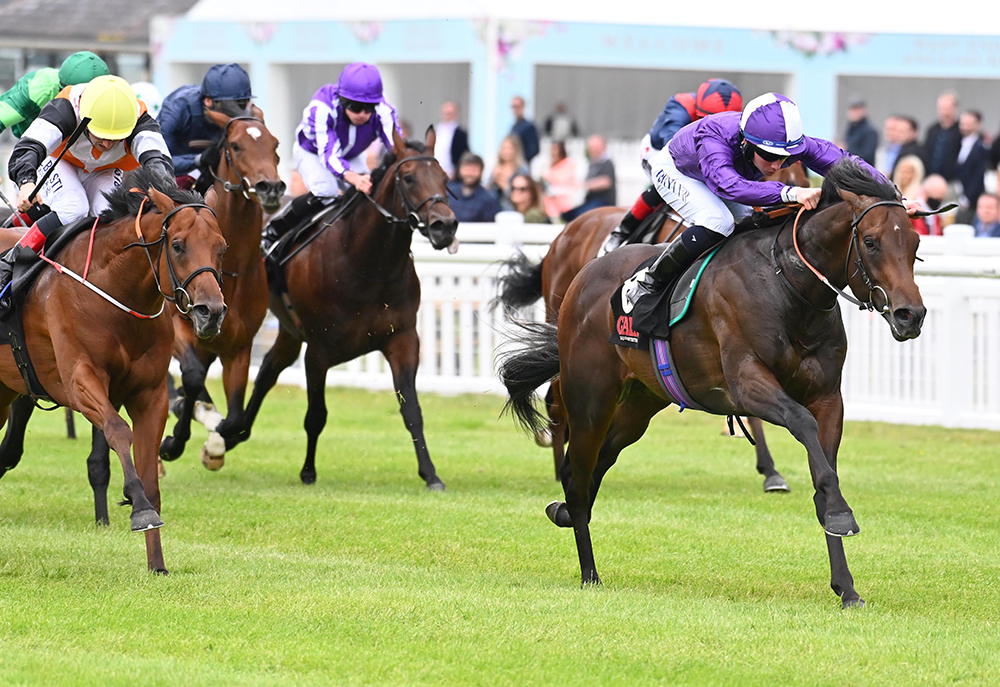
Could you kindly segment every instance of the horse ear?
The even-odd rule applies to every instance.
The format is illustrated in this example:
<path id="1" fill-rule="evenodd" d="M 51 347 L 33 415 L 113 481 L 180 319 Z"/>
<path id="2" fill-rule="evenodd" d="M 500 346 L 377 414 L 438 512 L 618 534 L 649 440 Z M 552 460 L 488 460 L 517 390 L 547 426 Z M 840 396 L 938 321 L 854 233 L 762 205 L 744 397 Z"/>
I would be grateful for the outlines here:
<path id="1" fill-rule="evenodd" d="M 161 213 L 166 214 L 176 207 L 176 204 L 170 197 L 151 186 L 148 190 L 148 195 L 154 204 Z"/>
<path id="2" fill-rule="evenodd" d="M 850 205 L 856 214 L 864 210 L 864 204 L 859 195 L 843 189 L 838 188 L 838 193 L 841 198 Z"/>
<path id="3" fill-rule="evenodd" d="M 250 111 L 252 116 L 264 122 L 264 117 L 263 113 L 261 109 L 255 105 L 251 105 L 251 109 Z"/>
<path id="4" fill-rule="evenodd" d="M 393 152 L 397 158 L 401 157 L 405 151 L 406 147 L 405 141 L 402 137 L 397 129 L 393 126 Z"/>
<path id="5" fill-rule="evenodd" d="M 433 125 L 430 125 L 427 130 L 425 136 L 425 145 L 427 150 L 433 152 L 435 146 L 436 140 L 436 133 Z"/>
<path id="6" fill-rule="evenodd" d="M 205 109 L 204 112 L 205 116 L 214 124 L 221 129 L 225 129 L 226 126 L 231 119 L 228 115 L 214 110 Z"/>

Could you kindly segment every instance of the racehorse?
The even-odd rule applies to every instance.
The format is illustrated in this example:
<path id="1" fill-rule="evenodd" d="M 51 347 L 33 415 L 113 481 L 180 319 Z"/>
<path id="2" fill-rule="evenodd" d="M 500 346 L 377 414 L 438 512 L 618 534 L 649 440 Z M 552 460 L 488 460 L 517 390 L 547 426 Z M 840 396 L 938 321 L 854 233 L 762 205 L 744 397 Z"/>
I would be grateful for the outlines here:
<path id="1" fill-rule="evenodd" d="M 670 330 L 677 372 L 694 400 L 715 414 L 748 414 L 785 427 L 807 448 L 817 516 L 825 531 L 831 568 L 831 586 L 845 607 L 862 604 L 848 567 L 841 538 L 859 533 L 859 526 L 841 491 L 836 468 L 843 421 L 841 378 L 848 344 L 836 296 L 849 286 L 855 302 L 880 311 L 897 341 L 918 337 L 926 311 L 912 274 L 919 239 L 892 185 L 876 181 L 856 163 L 846 158 L 832 168 L 824 181 L 821 205 L 801 223 L 740 233 L 725 242 L 704 272 L 687 317 Z M 583 583 L 599 583 L 589 531 L 592 509 L 602 478 L 624 448 L 641 438 L 651 417 L 673 401 L 662 391 L 648 352 L 608 344 L 613 324 L 610 297 L 642 261 L 657 254 L 656 247 L 627 246 L 585 266 L 570 286 L 559 312 L 558 329 L 549 324 L 534 324 L 520 339 L 528 347 L 506 355 L 499 374 L 510 394 L 508 405 L 522 423 L 536 430 L 546 420 L 532 404 L 533 389 L 558 374 L 572 438 L 561 473 L 566 502 L 552 502 L 545 511 L 557 526 L 574 528 Z"/>
<path id="2" fill-rule="evenodd" d="M 206 116 L 223 132 L 214 148 L 204 154 L 215 163 L 207 167 L 214 176 L 213 189 L 206 194 L 206 202 L 216 210 L 220 228 L 229 246 L 223 265 L 223 294 L 229 310 L 220 335 L 205 342 L 197 337 L 188 318 L 178 311 L 174 318 L 174 356 L 181 364 L 184 398 L 172 436 L 165 437 L 160 447 L 160 456 L 165 460 L 174 460 L 180 456 L 190 435 L 190 425 L 197 399 L 203 395 L 207 368 L 217 356 L 222 362 L 227 411 L 225 420 L 215 412 L 215 426 L 209 426 L 210 438 L 202 450 L 202 464 L 215 471 L 223 466 L 226 444 L 212 438 L 212 430 L 227 443 L 243 423 L 244 404 L 253 339 L 266 316 L 268 301 L 267 278 L 260 246 L 264 212 L 273 213 L 279 208 L 285 187 L 278 174 L 278 141 L 265 126 L 261 111 L 254 106 L 252 116 L 231 117 L 218 112 L 206 111 Z"/>
<path id="3" fill-rule="evenodd" d="M 627 210 L 623 208 L 598 208 L 582 215 L 568 224 L 553 241 L 541 263 L 533 264 L 520 253 L 504 263 L 505 271 L 500 280 L 500 291 L 496 300 L 511 311 L 531 305 L 540 298 L 544 298 L 546 321 L 554 324 L 562 301 L 573 279 L 586 264 L 595 258 L 607 238 L 618 225 Z M 555 380 L 546 398 L 551 423 L 536 436 L 537 443 L 544 446 L 550 439 L 553 452 L 556 479 L 559 479 L 559 468 L 564 458 L 567 430 L 565 413 L 559 399 L 559 383 Z M 751 416 L 748 421 L 755 443 L 757 472 L 764 476 L 764 492 L 790 492 L 788 484 L 777 470 L 767 446 L 761 421 Z M 769 176 L 769 180 L 802 187 L 809 187 L 808 177 L 802 162 L 797 162 Z M 656 233 L 654 243 L 668 243 L 678 236 L 684 227 L 673 213 L 668 213 Z"/>
<path id="4" fill-rule="evenodd" d="M 281 298 L 272 295 L 270 307 L 281 323 L 276 341 L 261 363 L 238 442 L 248 439 L 253 422 L 267 392 L 275 385 L 279 373 L 297 359 L 303 342 L 307 344 L 305 356 L 308 403 L 305 424 L 308 439 L 306 460 L 299 475 L 304 483 L 316 482 L 315 457 L 317 441 L 326 421 L 325 379 L 328 368 L 376 350 L 381 351 L 390 365 L 401 414 L 413 440 L 420 474 L 431 491 L 446 488 L 436 473 L 424 440 L 423 421 L 416 393 L 415 377 L 419 359 L 419 341 L 416 329 L 416 315 L 420 300 L 420 286 L 410 251 L 413 230 L 419 230 L 438 251 L 452 244 L 458 224 L 445 199 L 447 176 L 428 151 L 433 151 L 436 136 L 432 126 L 427 132 L 424 143 L 406 142 L 395 132 L 392 149 L 381 166 L 372 174 L 373 192 L 354 199 L 350 210 L 330 224 L 329 213 L 320 218 L 317 226 L 330 225 L 286 263 L 287 298 L 294 316 Z"/>
<path id="5" fill-rule="evenodd" d="M 159 532 L 162 525 L 157 470 L 157 451 L 166 421 L 168 400 L 166 380 L 174 329 L 167 309 L 169 300 L 188 313 L 199 337 L 208 338 L 218 335 L 227 311 L 220 286 L 222 259 L 227 246 L 213 214 L 198 195 L 173 188 L 140 168 L 127 175 L 124 185 L 110 196 L 111 208 L 101 215 L 100 230 L 75 237 L 57 257 L 55 269 L 43 271 L 27 295 L 22 312 L 26 345 L 39 381 L 52 401 L 81 412 L 105 437 L 120 459 L 124 474 L 124 504 L 131 504 L 131 530 L 145 532 L 148 569 L 166 574 Z M 0 452 L 0 475 L 16 466 L 23 452 L 24 432 L 34 406 L 9 346 L 0 348 L 0 421 L 11 419 Z M 106 511 L 110 468 L 105 460 L 104 471 L 88 469 L 97 512 Z M 2 230 L 3 245 L 9 247 L 20 237 L 12 230 Z M 86 289 L 65 277 L 82 274 Z M 124 405 L 133 428 L 118 413 Z"/>

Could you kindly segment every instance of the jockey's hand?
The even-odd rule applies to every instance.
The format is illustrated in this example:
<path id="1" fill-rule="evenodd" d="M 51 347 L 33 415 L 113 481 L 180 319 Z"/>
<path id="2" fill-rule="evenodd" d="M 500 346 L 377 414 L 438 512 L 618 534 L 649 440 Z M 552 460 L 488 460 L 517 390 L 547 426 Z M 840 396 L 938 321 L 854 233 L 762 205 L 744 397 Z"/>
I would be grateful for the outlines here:
<path id="1" fill-rule="evenodd" d="M 354 186 L 359 191 L 366 194 L 370 193 L 372 189 L 372 185 L 370 177 L 368 174 L 362 175 L 352 171 L 347 171 L 343 176 L 346 181 Z"/>
<path id="2" fill-rule="evenodd" d="M 814 210 L 818 205 L 822 192 L 822 188 L 795 188 L 795 201 L 803 206 L 807 210 Z"/>
<path id="3" fill-rule="evenodd" d="M 30 182 L 28 182 L 20 186 L 17 201 L 17 206 L 20 211 L 25 212 L 31 207 L 32 203 L 28 201 L 29 196 L 35 188 L 37 184 Z M 40 196 L 36 195 L 36 201 L 41 202 Z"/>
<path id="4" fill-rule="evenodd" d="M 915 200 L 910 200 L 904 199 L 903 202 L 909 216 L 913 216 L 919 211 L 924 210 L 920 202 Z"/>

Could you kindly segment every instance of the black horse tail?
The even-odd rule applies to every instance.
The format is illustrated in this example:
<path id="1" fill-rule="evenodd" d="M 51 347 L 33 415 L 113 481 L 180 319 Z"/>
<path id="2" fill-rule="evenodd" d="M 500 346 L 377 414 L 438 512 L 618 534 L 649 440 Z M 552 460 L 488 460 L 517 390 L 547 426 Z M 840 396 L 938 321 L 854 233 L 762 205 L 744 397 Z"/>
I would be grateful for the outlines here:
<path id="1" fill-rule="evenodd" d="M 530 433 L 535 433 L 549 427 L 549 419 L 534 405 L 535 389 L 558 376 L 560 368 L 556 325 L 540 323 L 518 323 L 523 332 L 508 343 L 514 350 L 499 354 L 498 376 L 510 395 L 500 415 L 511 412 L 519 425 Z"/>
<path id="2" fill-rule="evenodd" d="M 534 303 L 543 296 L 542 283 L 542 272 L 544 259 L 535 264 L 519 250 L 516 255 L 502 264 L 503 271 L 498 280 L 498 294 L 493 304 L 501 304 L 508 310 L 515 310 L 526 307 Z"/>

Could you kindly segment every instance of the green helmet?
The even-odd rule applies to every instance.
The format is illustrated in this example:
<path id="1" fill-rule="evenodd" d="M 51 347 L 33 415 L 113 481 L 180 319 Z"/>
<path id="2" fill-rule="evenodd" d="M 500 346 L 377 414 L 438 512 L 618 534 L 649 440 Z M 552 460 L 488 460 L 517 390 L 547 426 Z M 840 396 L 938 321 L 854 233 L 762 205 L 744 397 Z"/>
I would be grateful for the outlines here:
<path id="1" fill-rule="evenodd" d="M 99 76 L 109 75 L 109 70 L 105 62 L 97 55 L 89 51 L 82 51 L 73 54 L 65 59 L 58 72 L 59 80 L 64 87 L 84 83 L 88 83 L 93 79 Z"/>

